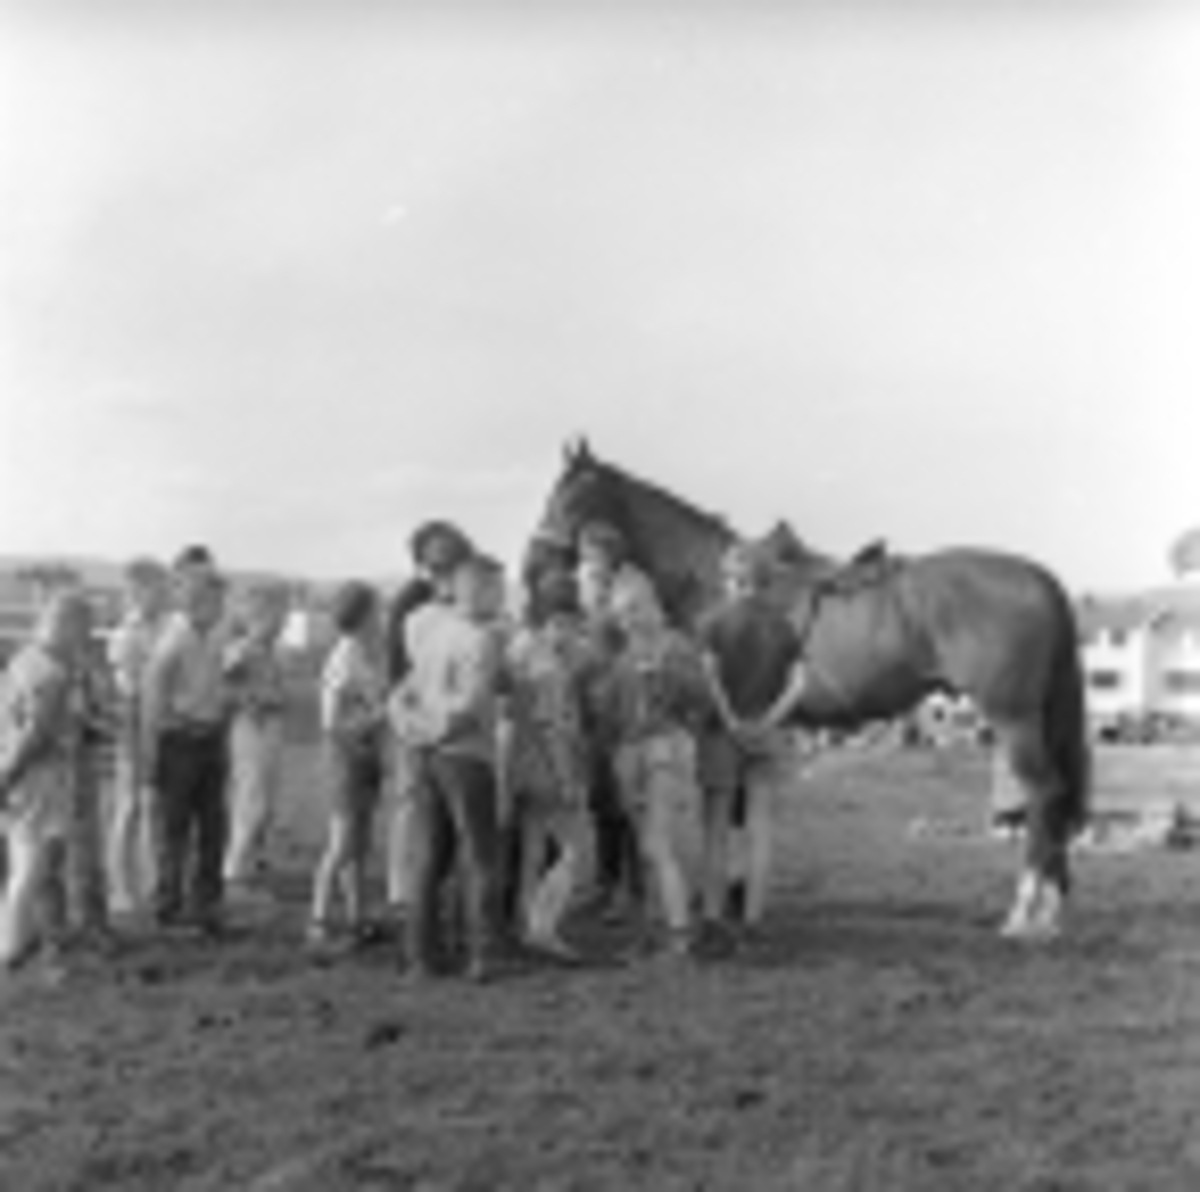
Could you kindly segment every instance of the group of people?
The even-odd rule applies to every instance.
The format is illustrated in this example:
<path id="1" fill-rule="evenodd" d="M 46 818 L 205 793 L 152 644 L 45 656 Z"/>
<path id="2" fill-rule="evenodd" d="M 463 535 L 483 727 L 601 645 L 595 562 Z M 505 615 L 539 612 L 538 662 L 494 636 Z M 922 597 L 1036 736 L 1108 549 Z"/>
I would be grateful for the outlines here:
<path id="1" fill-rule="evenodd" d="M 227 889 L 250 888 L 261 865 L 280 783 L 286 691 L 278 641 L 289 603 L 283 584 L 258 585 L 237 609 L 229 608 L 226 582 L 206 547 L 189 547 L 169 567 L 148 557 L 135 560 L 125 569 L 125 616 L 108 637 L 98 634 L 91 603 L 80 589 L 59 590 L 45 599 L 28 642 L 10 660 L 0 685 L 0 824 L 4 839 L 4 884 L 0 899 L 0 969 L 11 973 L 39 953 L 56 969 L 68 939 L 106 948 L 115 941 L 115 924 L 146 913 L 163 929 L 183 927 L 211 936 L 222 932 Z"/>
<path id="2" fill-rule="evenodd" d="M 415 577 L 389 601 L 369 583 L 349 582 L 338 591 L 331 610 L 336 633 L 319 678 L 320 780 L 328 827 L 313 879 L 304 939 L 318 956 L 335 957 L 398 925 L 408 980 L 420 981 L 449 970 L 461 946 L 467 975 L 481 981 L 518 959 L 578 960 L 569 914 L 580 905 L 634 922 L 638 949 L 685 956 L 756 929 L 766 901 L 775 808 L 795 768 L 788 717 L 806 682 L 796 630 L 766 596 L 767 564 L 750 546 L 734 546 L 723 561 L 726 599 L 688 636 L 671 625 L 648 575 L 632 563 L 620 534 L 606 523 L 587 524 L 571 546 L 574 562 L 533 576 L 518 615 L 511 609 L 503 568 L 451 523 L 421 525 L 410 541 Z M 271 831 L 279 803 L 288 690 L 279 640 L 289 601 L 282 585 L 257 585 L 230 609 L 224 579 L 207 549 L 189 548 L 168 568 L 144 558 L 127 568 L 126 614 L 101 653 L 85 596 L 65 590 L 47 600 L 31 639 L 10 661 L 0 694 L 0 824 L 6 844 L 0 910 L 0 965 L 13 972 L 38 953 L 57 960 L 69 939 L 107 943 L 125 918 L 147 914 L 159 928 L 220 936 L 229 904 L 263 897 Z M 386 908 L 372 904 L 369 876 L 380 820 L 385 816 Z M 110 798 L 101 798 L 105 751 L 115 753 Z"/>

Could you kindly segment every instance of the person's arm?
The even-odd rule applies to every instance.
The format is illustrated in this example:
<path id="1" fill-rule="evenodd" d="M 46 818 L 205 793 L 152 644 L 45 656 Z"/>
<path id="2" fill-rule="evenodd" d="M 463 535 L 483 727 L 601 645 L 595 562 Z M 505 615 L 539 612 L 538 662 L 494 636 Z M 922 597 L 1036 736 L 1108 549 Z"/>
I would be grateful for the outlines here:
<path id="1" fill-rule="evenodd" d="M 144 659 L 140 657 L 136 631 L 126 622 L 115 630 L 108 644 L 108 658 L 117 688 L 122 696 L 132 699 L 139 697 Z"/>
<path id="2" fill-rule="evenodd" d="M 699 626 L 698 641 L 698 662 L 702 678 L 707 688 L 708 696 L 725 731 L 735 733 L 739 727 L 739 718 L 734 710 L 722 679 L 716 641 L 718 632 L 715 621 L 707 619 Z"/>
<path id="3" fill-rule="evenodd" d="M 736 732 L 740 723 L 730 702 L 720 675 L 719 664 L 716 656 L 707 650 L 702 650 L 699 659 L 700 671 L 706 686 L 708 694 L 724 729 L 731 733 Z"/>
<path id="4" fill-rule="evenodd" d="M 327 660 L 322 674 L 319 695 L 319 718 L 322 731 L 332 735 L 339 735 L 345 727 L 347 696 L 347 668 L 343 651 L 338 645 Z"/>
<path id="5" fill-rule="evenodd" d="M 792 664 L 785 687 L 759 722 L 759 727 L 766 731 L 773 731 L 784 725 L 808 690 L 808 672 L 803 659 L 798 659 Z"/>
<path id="6" fill-rule="evenodd" d="M 252 640 L 247 637 L 239 637 L 227 643 L 222 652 L 222 672 L 226 680 L 234 684 L 245 682 L 250 676 L 254 646 Z"/>
<path id="7" fill-rule="evenodd" d="M 413 614 L 434 598 L 434 590 L 427 580 L 416 578 L 411 580 L 399 591 L 388 609 L 385 634 L 387 662 L 387 676 L 389 684 L 394 685 L 403 680 L 411 670 L 412 660 L 408 624 Z"/>
<path id="8" fill-rule="evenodd" d="M 809 688 L 809 674 L 801 641 L 790 624 L 782 647 L 790 666 L 784 687 L 760 722 L 760 728 L 769 732 L 782 727 L 791 716 Z"/>
<path id="9" fill-rule="evenodd" d="M 7 756 L 0 766 L 0 800 L 5 799 L 13 787 L 20 782 L 30 767 L 53 743 L 55 734 L 63 728 L 70 684 L 64 675 L 56 674 L 34 682 L 24 694 L 26 704 L 25 715 L 17 729 Z"/>
<path id="10" fill-rule="evenodd" d="M 157 755 L 159 734 L 164 726 L 177 673 L 178 653 L 169 640 L 157 644 L 148 661 L 142 689 L 140 725 L 141 740 L 140 745 L 142 775 L 152 781 L 157 771 Z"/>
<path id="11" fill-rule="evenodd" d="M 409 680 L 396 684 L 387 701 L 386 715 L 393 734 L 402 745 L 413 747 L 429 743 L 431 736 L 429 718 L 423 713 L 417 693 Z"/>
<path id="12" fill-rule="evenodd" d="M 478 722 L 495 695 L 499 667 L 496 644 L 489 633 L 481 632 L 472 636 L 469 644 L 462 649 L 453 668 L 454 681 L 446 692 L 441 707 L 444 724 L 443 736 L 449 737 L 470 729 Z"/>

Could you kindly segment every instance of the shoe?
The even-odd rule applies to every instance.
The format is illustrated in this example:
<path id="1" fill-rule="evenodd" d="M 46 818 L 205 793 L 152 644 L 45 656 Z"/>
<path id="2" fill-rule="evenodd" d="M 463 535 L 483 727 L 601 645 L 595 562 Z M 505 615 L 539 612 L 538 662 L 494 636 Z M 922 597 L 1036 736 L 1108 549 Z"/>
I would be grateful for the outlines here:
<path id="1" fill-rule="evenodd" d="M 474 983 L 489 983 L 502 977 L 509 975 L 522 966 L 522 955 L 520 949 L 506 943 L 491 946 L 484 951 L 471 957 L 465 970 L 466 979 Z"/>
<path id="2" fill-rule="evenodd" d="M 737 949 L 737 937 L 735 929 L 726 921 L 713 919 L 703 921 L 699 927 L 693 942 L 693 951 L 695 955 L 715 959 L 730 957 Z"/>
<path id="3" fill-rule="evenodd" d="M 690 928 L 686 928 L 671 930 L 662 949 L 662 954 L 669 959 L 678 960 L 691 960 L 696 957 L 698 940 Z"/>
<path id="4" fill-rule="evenodd" d="M 50 944 L 43 947 L 29 968 L 30 976 L 44 988 L 55 989 L 63 986 L 71 975 L 61 948 L 56 944 Z"/>
<path id="5" fill-rule="evenodd" d="M 266 909 L 274 904 L 274 899 L 268 890 L 256 882 L 248 880 L 240 880 L 226 882 L 226 898 L 232 906 L 253 910 Z"/>
<path id="6" fill-rule="evenodd" d="M 310 920 L 306 925 L 304 935 L 305 944 L 311 948 L 326 948 L 334 942 L 335 934 L 330 924 L 321 920 Z"/>
<path id="7" fill-rule="evenodd" d="M 118 935 L 106 925 L 88 928 L 80 935 L 79 944 L 84 951 L 101 958 L 111 958 L 121 951 L 121 941 Z"/>
<path id="8" fill-rule="evenodd" d="M 640 964 L 657 955 L 660 950 L 653 933 L 650 929 L 640 926 L 630 944 L 618 954 L 618 958 L 621 963 L 632 965 Z"/>
<path id="9" fill-rule="evenodd" d="M 185 928 L 186 924 L 181 911 L 177 909 L 161 910 L 154 911 L 153 920 L 156 927 L 163 932 L 176 933 Z"/>
<path id="10" fill-rule="evenodd" d="M 388 934 L 383 924 L 372 922 L 365 922 L 357 925 L 352 929 L 352 935 L 355 942 L 359 947 L 369 947 L 378 945 L 388 940 Z"/>
<path id="11" fill-rule="evenodd" d="M 469 961 L 464 974 L 467 980 L 474 984 L 481 984 L 490 983 L 497 979 L 499 973 L 497 964 L 493 960 L 480 957 L 475 957 Z"/>
<path id="12" fill-rule="evenodd" d="M 583 961 L 580 953 L 555 934 L 543 936 L 532 936 L 525 941 L 525 948 L 539 958 L 548 958 L 563 964 L 574 965 Z"/>
<path id="13" fill-rule="evenodd" d="M 224 938 L 227 933 L 226 924 L 220 915 L 211 913 L 196 917 L 192 925 L 192 930 L 199 939 L 204 942 L 216 942 Z"/>
<path id="14" fill-rule="evenodd" d="M 419 990 L 424 989 L 435 983 L 440 974 L 439 970 L 433 965 L 427 962 L 405 964 L 401 969 L 399 976 L 399 986 L 405 990 Z"/>

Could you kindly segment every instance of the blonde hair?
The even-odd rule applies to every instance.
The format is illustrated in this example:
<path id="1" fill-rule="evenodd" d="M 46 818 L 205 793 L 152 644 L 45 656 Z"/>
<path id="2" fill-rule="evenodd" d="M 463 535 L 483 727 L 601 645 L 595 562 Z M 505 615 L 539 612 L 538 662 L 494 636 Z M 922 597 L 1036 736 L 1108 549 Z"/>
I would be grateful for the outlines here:
<path id="1" fill-rule="evenodd" d="M 126 563 L 123 574 L 126 583 L 131 586 L 144 587 L 156 584 L 166 586 L 169 574 L 168 570 L 164 564 L 149 556 L 139 556 Z"/>
<path id="2" fill-rule="evenodd" d="M 772 562 L 766 550 L 758 544 L 745 541 L 738 541 L 728 548 L 721 559 L 721 571 L 726 576 L 735 575 L 743 579 L 750 586 L 756 590 L 761 590 L 768 587 L 773 577 Z"/>
<path id="3" fill-rule="evenodd" d="M 285 608 L 288 603 L 289 593 L 287 585 L 278 580 L 268 580 L 253 584 L 245 590 L 241 603 L 246 614 L 252 616 L 267 612 L 276 612 Z"/>
<path id="4" fill-rule="evenodd" d="M 640 584 L 629 584 L 618 588 L 612 597 L 611 609 L 613 616 L 619 621 L 623 623 L 635 617 L 652 616 L 657 623 L 662 624 L 666 621 L 665 612 L 660 601 L 648 585 Z"/>
<path id="5" fill-rule="evenodd" d="M 61 627 L 65 622 L 74 621 L 80 626 L 83 635 L 91 634 L 95 622 L 94 611 L 84 592 L 77 587 L 58 590 L 49 595 L 39 611 L 34 632 L 36 639 L 43 641 L 59 636 L 62 632 Z"/>

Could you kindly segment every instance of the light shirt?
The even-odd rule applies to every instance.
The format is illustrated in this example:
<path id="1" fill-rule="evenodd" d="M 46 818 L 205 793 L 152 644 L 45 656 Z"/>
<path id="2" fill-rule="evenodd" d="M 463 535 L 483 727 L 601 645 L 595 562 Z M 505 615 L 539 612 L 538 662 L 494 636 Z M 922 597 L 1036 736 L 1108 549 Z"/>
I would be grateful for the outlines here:
<path id="1" fill-rule="evenodd" d="M 380 726 L 384 715 L 385 681 L 382 669 L 370 656 L 359 640 L 349 636 L 342 636 L 337 640 L 326 661 L 322 674 L 320 704 L 320 719 L 323 732 L 334 736 L 356 738 L 368 735 Z"/>
<path id="2" fill-rule="evenodd" d="M 0 779 L 9 784 L 7 791 L 0 785 L 0 829 L 29 831 L 45 838 L 64 834 L 69 810 L 71 766 L 80 731 L 72 694 L 74 675 L 63 663 L 37 643 L 23 647 L 10 662 L 0 685 Z"/>
<path id="3" fill-rule="evenodd" d="M 286 691 L 283 664 L 278 644 L 247 635 L 228 644 L 223 651 L 225 677 L 231 688 L 237 713 L 255 719 L 262 719 L 283 714 L 286 698 Z"/>
<path id="4" fill-rule="evenodd" d="M 190 621 L 180 616 L 171 618 L 151 653 L 146 680 L 146 712 L 149 722 L 158 730 L 188 725 L 217 727 L 224 721 L 227 709 L 227 691 L 224 679 L 224 635 L 219 624 L 204 634 L 199 633 Z"/>
<path id="5" fill-rule="evenodd" d="M 495 626 L 473 621 L 452 606 L 438 603 L 424 606 L 411 616 L 406 625 L 406 643 L 412 666 L 406 685 L 415 720 L 425 726 L 426 738 L 421 744 L 434 745 L 443 751 L 495 762 L 498 712 L 497 701 L 500 672 L 500 638 Z"/>
<path id="6" fill-rule="evenodd" d="M 136 699 L 141 696 L 149 662 L 157 643 L 168 626 L 170 620 L 165 615 L 151 622 L 135 611 L 130 611 L 117 626 L 109 640 L 108 657 L 118 690 L 126 699 Z"/>

